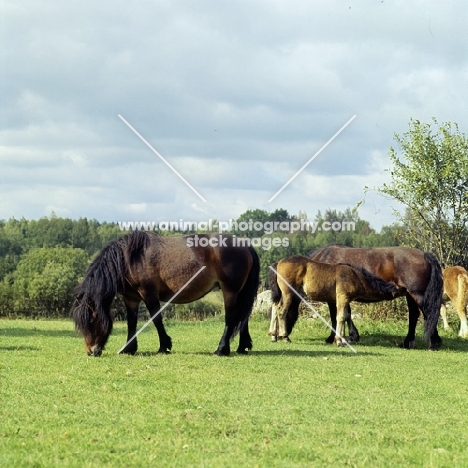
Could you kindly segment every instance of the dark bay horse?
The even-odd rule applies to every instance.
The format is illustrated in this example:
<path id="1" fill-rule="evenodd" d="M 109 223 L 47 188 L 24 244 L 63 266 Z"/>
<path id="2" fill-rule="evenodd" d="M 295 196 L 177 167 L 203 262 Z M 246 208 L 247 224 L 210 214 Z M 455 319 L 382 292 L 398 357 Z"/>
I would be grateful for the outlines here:
<path id="1" fill-rule="evenodd" d="M 76 327 L 84 336 L 86 350 L 89 355 L 100 356 L 112 330 L 112 320 L 109 307 L 118 292 L 122 295 L 127 311 L 128 337 L 123 353 L 135 354 L 137 350 L 136 332 L 138 307 L 142 300 L 146 305 L 158 332 L 160 344 L 159 352 L 166 353 L 172 349 L 172 341 L 164 327 L 160 311 L 160 301 L 169 302 L 176 293 L 184 287 L 173 302 L 178 304 L 192 302 L 204 296 L 214 288 L 219 286 L 223 295 L 225 311 L 225 328 L 215 355 L 230 355 L 230 341 L 239 331 L 239 344 L 237 352 L 244 354 L 253 347 L 248 328 L 248 323 L 259 282 L 259 257 L 252 247 L 237 247 L 232 236 L 217 234 L 199 234 L 175 237 L 165 237 L 152 233 L 136 231 L 106 245 L 89 267 L 84 279 L 77 289 L 76 298 L 71 311 Z M 206 267 L 187 285 L 202 267 Z"/>
<path id="2" fill-rule="evenodd" d="M 270 335 L 277 334 L 279 338 L 287 339 L 298 317 L 298 310 L 300 299 L 296 293 L 303 291 L 307 298 L 311 300 L 336 304 L 337 316 L 334 328 L 337 332 L 334 341 L 339 346 L 344 344 L 345 324 L 350 318 L 350 302 L 354 301 L 367 302 L 376 302 L 384 300 L 390 300 L 405 294 L 405 289 L 397 287 L 394 283 L 385 281 L 362 268 L 347 264 L 329 264 L 317 262 L 303 256 L 291 256 L 281 260 L 270 269 L 269 278 L 272 300 L 276 307 L 273 308 L 270 329 Z"/>
<path id="3" fill-rule="evenodd" d="M 466 269 L 460 266 L 454 266 L 443 269 L 443 298 L 440 312 L 444 325 L 444 329 L 449 329 L 446 310 L 446 303 L 451 302 L 453 306 L 456 310 L 460 319 L 460 326 L 459 337 L 468 338 L 468 329 L 466 313 L 466 309 L 468 302 L 468 273 Z"/>
<path id="4" fill-rule="evenodd" d="M 412 248 L 406 247 L 354 248 L 338 245 L 330 245 L 309 253 L 308 257 L 316 261 L 333 264 L 338 263 L 348 263 L 359 266 L 388 282 L 393 282 L 398 286 L 406 289 L 406 298 L 409 311 L 408 332 L 401 346 L 405 348 L 414 348 L 415 342 L 415 330 L 421 309 L 425 320 L 425 338 L 430 341 L 429 350 L 436 350 L 440 348 L 442 341 L 438 334 L 437 327 L 442 299 L 443 289 L 441 266 L 433 254 Z M 336 323 L 336 302 L 328 302 L 332 324 Z M 358 332 L 350 320 L 350 337 Z M 331 343 L 335 340 L 333 332 L 326 341 Z"/>

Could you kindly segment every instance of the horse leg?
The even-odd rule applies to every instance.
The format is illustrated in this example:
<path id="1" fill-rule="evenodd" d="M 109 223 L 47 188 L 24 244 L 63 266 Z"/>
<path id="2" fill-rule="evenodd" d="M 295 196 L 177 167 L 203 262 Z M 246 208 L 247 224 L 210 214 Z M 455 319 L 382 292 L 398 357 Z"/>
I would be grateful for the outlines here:
<path id="1" fill-rule="evenodd" d="M 273 303 L 271 309 L 271 316 L 269 332 L 269 336 L 271 336 L 271 340 L 272 342 L 276 342 L 277 341 L 278 331 L 278 321 L 276 308 L 276 304 Z"/>
<path id="2" fill-rule="evenodd" d="M 158 352 L 164 354 L 169 354 L 172 348 L 172 341 L 171 337 L 167 333 L 163 323 L 162 314 L 159 312 L 160 308 L 160 303 L 157 298 L 153 297 L 154 298 L 144 300 L 147 306 L 153 323 L 157 329 L 160 345 Z"/>
<path id="3" fill-rule="evenodd" d="M 278 338 L 282 339 L 286 342 L 292 342 L 289 338 L 286 321 L 286 315 L 289 311 L 292 304 L 291 298 L 283 294 L 281 301 L 277 306 L 277 318 L 278 334 Z"/>
<path id="4" fill-rule="evenodd" d="M 456 297 L 452 299 L 452 304 L 456 309 L 458 316 L 460 320 L 460 330 L 458 335 L 463 338 L 468 337 L 468 330 L 466 312 L 467 293 L 466 288 L 465 278 L 460 276 L 458 278 L 458 293 Z M 441 308 L 441 315 L 444 322 L 444 329 L 446 322 L 446 311 L 442 311 L 442 306 Z"/>
<path id="5" fill-rule="evenodd" d="M 128 299 L 124 298 L 124 301 L 127 313 L 127 330 L 128 328 L 126 345 L 120 354 L 129 354 L 133 355 L 137 352 L 138 346 L 136 335 L 137 322 L 138 316 L 139 301 L 132 301 Z"/>
<path id="6" fill-rule="evenodd" d="M 443 302 L 441 305 L 440 314 L 443 321 L 445 331 L 450 329 L 447 318 L 447 313 L 446 304 Z"/>
<path id="7" fill-rule="evenodd" d="M 400 345 L 400 347 L 408 349 L 413 349 L 415 346 L 415 331 L 420 312 L 419 308 L 415 300 L 408 294 L 406 296 L 409 313 L 408 324 L 408 333 L 404 340 Z"/>
<path id="8" fill-rule="evenodd" d="M 328 302 L 328 304 L 330 315 L 332 330 L 329 336 L 325 341 L 326 343 L 331 344 L 335 342 L 335 333 L 337 322 L 336 315 L 337 317 L 337 310 L 336 303 L 334 302 Z"/>
<path id="9" fill-rule="evenodd" d="M 355 343 L 359 342 L 360 336 L 357 328 L 354 323 L 352 319 L 351 309 L 350 304 L 348 304 L 349 310 L 348 309 L 348 314 L 346 320 L 347 325 L 348 323 L 349 333 L 349 342 Z"/>
<path id="10" fill-rule="evenodd" d="M 225 312 L 225 327 L 217 349 L 213 354 L 220 356 L 230 356 L 230 342 L 234 334 L 238 321 L 236 315 L 236 302 L 237 294 L 224 290 L 223 289 L 223 293 Z"/>
<path id="11" fill-rule="evenodd" d="M 467 338 L 468 336 L 468 328 L 465 307 L 461 306 L 457 311 L 460 319 L 460 327 L 459 336 L 463 338 Z"/>
<path id="12" fill-rule="evenodd" d="M 238 348 L 236 352 L 239 354 L 248 354 L 248 351 L 251 350 L 253 345 L 251 336 L 250 335 L 249 330 L 248 321 L 245 321 L 240 330 L 239 337 L 239 344 Z"/>
<path id="13" fill-rule="evenodd" d="M 345 331 L 345 326 L 347 318 L 350 308 L 348 302 L 342 299 L 337 299 L 337 305 L 336 303 L 337 314 L 336 318 L 337 322 L 335 330 L 336 330 L 335 343 L 338 346 L 343 346 L 345 343 L 344 339 Z"/>

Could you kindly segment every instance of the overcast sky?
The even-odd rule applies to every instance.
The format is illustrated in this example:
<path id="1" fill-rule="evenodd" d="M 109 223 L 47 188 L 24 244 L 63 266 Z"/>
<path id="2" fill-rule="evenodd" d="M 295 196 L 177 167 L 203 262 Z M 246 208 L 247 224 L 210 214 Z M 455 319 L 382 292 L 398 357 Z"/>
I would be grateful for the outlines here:
<path id="1" fill-rule="evenodd" d="M 311 220 L 319 210 L 351 208 L 364 198 L 364 186 L 377 187 L 389 178 L 388 148 L 395 143 L 392 135 L 406 131 L 410 119 L 458 122 L 461 131 L 468 134 L 468 4 L 466 0 L 448 1 L 274 1 L 270 0 L 102 1 L 0 1 L 1 42 L 0 219 L 19 218 L 37 219 L 55 212 L 58 216 L 95 218 L 99 221 L 227 220 L 249 209 L 286 209 L 292 214 L 305 211 Z M 393 222 L 391 201 L 370 191 L 358 213 L 376 229 Z M 355 119 L 271 202 L 267 201 L 354 115 Z M 175 170 L 171 170 L 119 117 L 119 113 Z M 198 192 L 193 191 L 174 171 L 181 175 Z"/>

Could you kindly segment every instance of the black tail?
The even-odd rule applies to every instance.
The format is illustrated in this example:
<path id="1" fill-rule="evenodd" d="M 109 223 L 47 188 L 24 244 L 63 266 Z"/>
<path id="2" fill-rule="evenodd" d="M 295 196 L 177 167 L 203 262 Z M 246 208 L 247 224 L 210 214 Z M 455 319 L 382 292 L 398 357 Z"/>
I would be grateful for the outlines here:
<path id="1" fill-rule="evenodd" d="M 274 304 L 278 304 L 280 302 L 281 298 L 281 291 L 278 286 L 277 280 L 277 276 L 276 272 L 278 263 L 275 263 L 270 266 L 268 274 L 268 281 L 271 292 L 271 297 L 272 301 Z"/>
<path id="2" fill-rule="evenodd" d="M 91 325 L 103 337 L 104 345 L 112 329 L 112 320 L 110 314 L 110 307 L 115 295 L 123 290 L 128 273 L 128 262 L 133 263 L 141 259 L 148 241 L 148 235 L 143 232 L 138 231 L 111 242 L 104 247 L 90 265 L 82 282 L 76 289 L 76 298 L 70 312 L 76 327 L 82 334 L 87 334 L 90 330 Z"/>
<path id="3" fill-rule="evenodd" d="M 257 253 L 253 247 L 249 247 L 249 250 L 252 256 L 253 264 L 248 276 L 247 280 L 242 289 L 239 293 L 237 299 L 237 306 L 241 313 L 238 324 L 236 327 L 232 337 L 236 335 L 248 321 L 252 312 L 253 305 L 256 298 L 257 293 L 260 280 L 260 261 Z"/>
<path id="4" fill-rule="evenodd" d="M 443 287 L 442 270 L 439 262 L 435 256 L 429 252 L 425 252 L 424 257 L 431 268 L 431 274 L 429 282 L 426 289 L 423 301 L 423 308 L 425 319 L 425 337 L 428 341 L 437 329 L 437 324 L 438 324 L 443 293 Z"/>

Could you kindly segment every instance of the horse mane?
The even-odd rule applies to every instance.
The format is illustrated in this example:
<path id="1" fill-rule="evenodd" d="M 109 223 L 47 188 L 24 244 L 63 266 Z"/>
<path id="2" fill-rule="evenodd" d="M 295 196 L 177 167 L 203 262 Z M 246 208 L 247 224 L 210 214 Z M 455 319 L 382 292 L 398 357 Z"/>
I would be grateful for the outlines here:
<path id="1" fill-rule="evenodd" d="M 135 231 L 116 240 L 109 242 L 100 252 L 90 264 L 83 280 L 75 290 L 76 299 L 71 309 L 71 313 L 77 329 L 83 333 L 88 330 L 94 313 L 103 326 L 110 328 L 112 327 L 108 310 L 116 294 L 124 289 L 128 276 L 128 266 L 137 263 L 141 260 L 150 241 L 150 237 L 148 233 L 141 231 Z"/>
<path id="2" fill-rule="evenodd" d="M 392 282 L 388 282 L 377 276 L 373 274 L 364 268 L 353 264 L 345 263 L 339 263 L 342 265 L 346 265 L 352 268 L 360 273 L 364 279 L 365 283 L 371 288 L 382 292 L 390 294 L 398 292 L 400 288 L 396 284 Z"/>
<path id="3" fill-rule="evenodd" d="M 123 251 L 130 265 L 134 265 L 140 263 L 149 244 L 152 240 L 156 240 L 160 242 L 162 238 L 159 234 L 155 233 L 148 233 L 144 231 L 135 231 L 123 237 L 117 241 L 120 242 L 122 251 Z"/>

